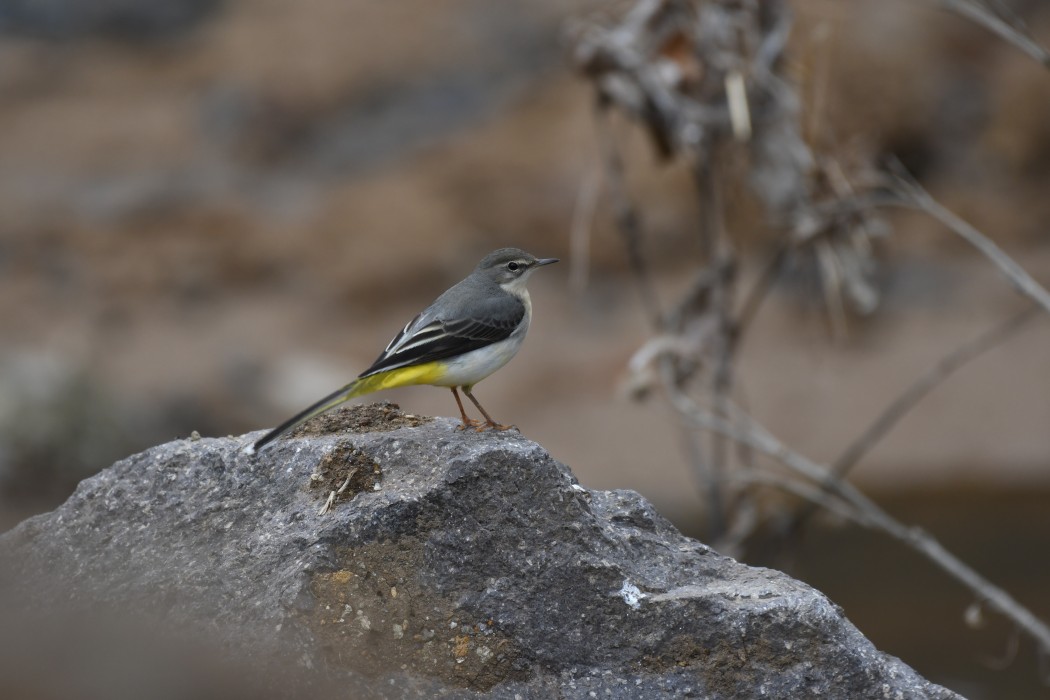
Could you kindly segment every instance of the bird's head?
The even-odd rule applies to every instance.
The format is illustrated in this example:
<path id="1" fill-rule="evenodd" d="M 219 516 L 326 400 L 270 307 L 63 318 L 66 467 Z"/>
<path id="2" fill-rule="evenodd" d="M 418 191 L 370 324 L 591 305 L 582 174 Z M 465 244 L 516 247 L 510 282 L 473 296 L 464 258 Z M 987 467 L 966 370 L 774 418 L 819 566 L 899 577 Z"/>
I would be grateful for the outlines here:
<path id="1" fill-rule="evenodd" d="M 522 250 L 515 248 L 502 248 L 491 253 L 481 260 L 477 266 L 476 271 L 483 274 L 494 282 L 510 292 L 515 292 L 524 288 L 525 282 L 531 273 L 539 267 L 558 262 L 557 258 L 538 258 Z"/>

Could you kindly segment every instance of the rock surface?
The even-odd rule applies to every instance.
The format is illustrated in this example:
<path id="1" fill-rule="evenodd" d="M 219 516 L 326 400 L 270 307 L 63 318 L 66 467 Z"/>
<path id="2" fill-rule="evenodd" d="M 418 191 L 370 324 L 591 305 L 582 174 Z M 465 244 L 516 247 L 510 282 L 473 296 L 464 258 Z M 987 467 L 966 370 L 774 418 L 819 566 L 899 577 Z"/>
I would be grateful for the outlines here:
<path id="1" fill-rule="evenodd" d="M 649 698 L 702 697 L 954 698 L 958 696 L 923 679 L 905 664 L 876 650 L 821 593 L 776 571 L 744 566 L 680 534 L 634 491 L 588 491 L 540 446 L 516 433 L 458 432 L 452 420 L 417 418 L 382 404 L 335 412 L 257 456 L 241 452 L 253 437 L 175 441 L 131 456 L 83 483 L 57 511 L 30 519 L 0 538 L 0 562 L 7 601 L 29 611 L 114 610 L 163 622 L 163 630 L 186 629 L 265 669 L 283 665 L 275 677 L 335 681 L 345 697 Z"/>

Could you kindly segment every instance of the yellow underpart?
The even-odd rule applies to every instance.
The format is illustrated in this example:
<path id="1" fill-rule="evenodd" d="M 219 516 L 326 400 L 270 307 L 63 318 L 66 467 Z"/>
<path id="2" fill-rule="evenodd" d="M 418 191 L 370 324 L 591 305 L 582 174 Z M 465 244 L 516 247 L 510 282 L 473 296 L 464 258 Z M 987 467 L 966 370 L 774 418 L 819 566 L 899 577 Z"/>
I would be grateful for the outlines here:
<path id="1" fill-rule="evenodd" d="M 382 372 L 357 380 L 346 397 L 347 399 L 386 389 L 390 389 L 404 386 L 424 384 L 430 384 L 441 379 L 447 370 L 447 364 L 440 362 L 431 362 L 423 364 L 405 367 Z"/>

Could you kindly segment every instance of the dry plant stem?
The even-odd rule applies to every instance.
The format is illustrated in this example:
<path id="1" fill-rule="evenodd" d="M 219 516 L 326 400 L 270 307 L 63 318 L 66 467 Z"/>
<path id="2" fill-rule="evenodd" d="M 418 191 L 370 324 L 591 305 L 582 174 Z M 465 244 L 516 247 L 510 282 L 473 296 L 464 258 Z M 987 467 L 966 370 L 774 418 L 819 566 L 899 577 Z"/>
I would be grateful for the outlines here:
<path id="1" fill-rule="evenodd" d="M 941 359 L 911 384 L 889 404 L 869 426 L 831 465 L 830 480 L 823 485 L 824 497 L 813 501 L 798 511 L 785 528 L 785 532 L 789 535 L 796 532 L 815 511 L 824 506 L 832 483 L 841 479 L 924 398 L 935 388 L 962 367 L 1005 341 L 1041 313 L 1041 308 L 1033 306 L 1017 314 L 958 347 Z"/>
<path id="2" fill-rule="evenodd" d="M 729 440 L 734 452 L 734 467 L 727 478 L 724 490 L 726 494 L 726 509 L 731 515 L 728 521 L 726 533 L 718 544 L 718 551 L 736 557 L 732 552 L 741 551 L 746 541 L 750 539 L 760 525 L 760 508 L 757 502 L 755 490 L 749 487 L 754 479 L 761 479 L 764 474 L 756 464 L 755 454 L 749 445 L 737 441 Z M 737 397 L 731 405 L 740 406 L 745 410 L 747 406 L 747 396 L 742 386 L 736 385 L 733 390 Z M 705 433 L 695 429 L 695 425 L 689 421 L 682 422 L 699 435 Z"/>
<path id="3" fill-rule="evenodd" d="M 803 136 L 805 143 L 812 148 L 818 143 L 818 137 L 821 133 L 821 120 L 825 115 L 825 108 L 832 71 L 832 58 L 831 23 L 824 19 L 809 37 L 804 46 L 803 64 L 811 78 L 805 82 L 809 88 L 809 107 L 803 126 Z"/>
<path id="4" fill-rule="evenodd" d="M 842 479 L 859 461 L 869 451 L 916 405 L 938 385 L 963 366 L 997 346 L 1009 338 L 1037 316 L 1041 310 L 1037 307 L 1032 306 L 960 346 L 940 360 L 887 406 L 874 422 L 832 464 L 832 473 L 835 478 Z"/>
<path id="5" fill-rule="evenodd" d="M 997 266 L 1020 291 L 1041 306 L 1046 312 L 1050 314 L 1050 293 L 1035 280 L 1017 263 L 990 239 L 973 226 L 942 205 L 915 181 L 905 174 L 897 173 L 896 183 L 904 199 L 888 202 L 904 206 L 909 206 L 925 212 L 936 219 L 976 248 Z"/>
<path id="6" fill-rule="evenodd" d="M 698 483 L 698 489 L 707 501 L 707 526 L 709 532 L 720 532 L 724 525 L 723 515 L 721 507 L 721 493 L 720 484 L 715 481 L 711 467 L 705 453 L 705 434 L 695 430 L 693 426 L 683 421 L 680 426 L 687 456 L 693 467 L 693 471 Z"/>
<path id="7" fill-rule="evenodd" d="M 329 495 L 325 503 L 319 511 L 317 515 L 321 516 L 325 515 L 330 509 L 334 503 L 336 496 L 336 491 L 332 490 Z"/>
<path id="8" fill-rule="evenodd" d="M 733 328 L 731 338 L 734 351 L 738 351 L 746 332 L 751 326 L 762 304 L 767 297 L 789 257 L 790 245 L 785 243 L 780 245 L 773 257 L 766 266 L 746 296 Z"/>
<path id="9" fill-rule="evenodd" d="M 632 271 L 636 279 L 641 299 L 654 330 L 660 333 L 663 318 L 657 298 L 654 285 L 649 275 L 641 252 L 642 234 L 642 226 L 640 216 L 626 189 L 623 161 L 615 139 L 612 134 L 610 119 L 599 104 L 596 108 L 596 124 L 604 158 L 607 187 L 614 206 L 616 223 L 624 241 Z"/>
<path id="10" fill-rule="evenodd" d="M 821 488 L 812 486 L 800 480 L 755 470 L 736 476 L 733 481 L 738 481 L 746 485 L 755 485 L 772 487 L 810 502 L 821 500 L 823 507 L 846 521 L 855 521 L 852 509 L 837 499 L 828 499 L 826 494 Z"/>
<path id="11" fill-rule="evenodd" d="M 337 496 L 342 494 L 348 486 L 353 476 L 357 471 L 356 467 L 348 473 L 343 483 L 338 490 L 334 490 L 330 492 L 325 504 L 319 511 L 318 515 L 325 515 L 332 507 Z"/>
<path id="12" fill-rule="evenodd" d="M 702 493 L 707 501 L 707 512 L 709 539 L 713 539 L 716 534 L 720 536 L 725 526 L 722 489 L 723 485 L 710 460 L 705 453 L 705 434 L 695 430 L 687 423 L 683 423 L 687 452 Z M 664 383 L 670 385 L 678 385 L 679 381 L 673 360 L 666 355 L 660 358 L 659 369 Z"/>
<path id="13" fill-rule="evenodd" d="M 923 555 L 970 590 L 989 607 L 1013 622 L 1037 643 L 1041 655 L 1050 654 L 1050 628 L 1002 589 L 988 581 L 947 550 L 934 538 L 920 528 L 906 526 L 895 519 L 855 488 L 846 482 L 833 480 L 829 469 L 792 450 L 749 417 L 737 413 L 731 422 L 706 410 L 672 386 L 667 386 L 673 403 L 678 410 L 700 428 L 720 433 L 735 441 L 745 442 L 757 451 L 775 459 L 797 474 L 812 481 L 831 484 L 831 490 L 840 501 L 848 507 L 845 511 L 853 521 L 862 526 L 888 534 Z"/>
<path id="14" fill-rule="evenodd" d="M 1050 293 L 1032 277 L 1014 260 L 983 233 L 938 202 L 898 164 L 891 164 L 893 194 L 869 194 L 834 204 L 835 211 L 843 215 L 875 208 L 901 207 L 924 212 L 939 221 L 954 233 L 964 239 L 990 260 L 1020 292 L 1031 299 L 1045 311 L 1050 314 Z"/>
<path id="15" fill-rule="evenodd" d="M 922 208 L 970 243 L 995 263 L 1023 294 L 1027 295 L 1042 307 L 1046 312 L 1050 314 L 1050 293 L 1030 276 L 1027 272 L 995 244 L 974 227 L 928 196 L 920 201 Z"/>
<path id="16" fill-rule="evenodd" d="M 576 295 L 582 294 L 587 287 L 589 278 L 591 233 L 602 183 L 600 166 L 590 170 L 583 178 L 574 209 L 570 234 L 571 258 L 569 286 Z"/>
<path id="17" fill-rule="evenodd" d="M 713 273 L 710 304 L 717 321 L 715 338 L 716 356 L 713 377 L 714 410 L 720 415 L 725 415 L 732 383 L 733 352 L 731 311 L 732 295 L 732 271 L 729 261 L 732 256 L 725 231 L 724 210 L 718 180 L 721 175 L 717 151 L 713 151 L 710 158 L 700 162 L 694 169 L 694 178 L 704 219 L 701 231 L 709 268 Z M 712 541 L 719 541 L 728 527 L 724 490 L 729 452 L 727 439 L 717 435 L 711 440 L 708 460 L 712 479 L 712 487 L 710 501 L 712 531 L 708 534 Z"/>
<path id="18" fill-rule="evenodd" d="M 1020 50 L 1045 67 L 1050 68 L 1050 51 L 1039 44 L 1018 27 L 1012 25 L 998 17 L 981 2 L 973 0 L 940 0 L 940 4 L 946 8 L 984 27 L 1008 43 L 1012 44 Z"/>
<path id="19" fill-rule="evenodd" d="M 817 260 L 824 273 L 819 276 L 827 311 L 827 316 L 833 337 L 840 342 L 844 340 L 847 334 L 847 314 L 843 299 L 843 281 L 837 258 L 831 245 L 825 239 L 818 239 L 814 245 Z"/>

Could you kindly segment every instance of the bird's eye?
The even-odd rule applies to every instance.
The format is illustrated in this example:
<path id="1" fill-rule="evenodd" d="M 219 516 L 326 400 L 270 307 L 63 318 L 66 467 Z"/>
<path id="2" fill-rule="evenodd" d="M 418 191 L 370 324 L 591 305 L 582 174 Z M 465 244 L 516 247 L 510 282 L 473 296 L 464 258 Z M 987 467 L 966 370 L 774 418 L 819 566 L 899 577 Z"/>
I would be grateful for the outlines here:
<path id="1" fill-rule="evenodd" d="M 506 265 L 508 270 L 513 272 L 517 271 L 520 267 L 519 263 L 515 262 L 510 262 Z"/>

